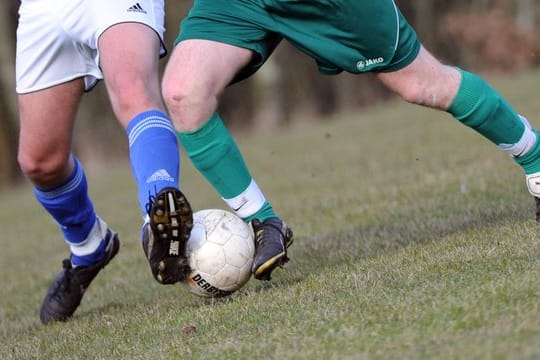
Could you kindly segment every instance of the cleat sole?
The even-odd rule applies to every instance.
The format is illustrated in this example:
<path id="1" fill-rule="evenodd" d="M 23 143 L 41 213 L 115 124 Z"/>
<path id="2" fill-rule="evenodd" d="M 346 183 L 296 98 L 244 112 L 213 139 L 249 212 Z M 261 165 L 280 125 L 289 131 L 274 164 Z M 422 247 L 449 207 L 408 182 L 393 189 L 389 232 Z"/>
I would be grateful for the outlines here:
<path id="1" fill-rule="evenodd" d="M 185 247 L 193 226 L 193 217 L 191 208 L 187 200 L 180 190 L 171 187 L 163 189 L 157 194 L 154 202 L 149 211 L 150 223 L 150 230 L 152 235 L 148 234 L 148 240 L 145 251 L 149 260 L 152 272 L 157 281 L 163 284 L 172 284 L 182 280 L 186 277 L 187 260 L 185 258 Z"/>

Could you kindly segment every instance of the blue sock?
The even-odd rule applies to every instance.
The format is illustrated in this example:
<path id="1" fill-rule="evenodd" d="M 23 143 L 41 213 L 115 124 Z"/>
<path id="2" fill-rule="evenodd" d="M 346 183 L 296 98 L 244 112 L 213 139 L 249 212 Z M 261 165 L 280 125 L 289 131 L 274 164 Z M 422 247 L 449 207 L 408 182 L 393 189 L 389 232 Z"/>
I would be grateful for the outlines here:
<path id="1" fill-rule="evenodd" d="M 34 193 L 37 200 L 49 213 L 59 225 L 67 242 L 74 245 L 78 245 L 85 242 L 96 221 L 97 217 L 87 191 L 88 187 L 86 177 L 83 169 L 77 158 L 73 157 L 74 163 L 74 169 L 67 181 L 63 184 L 53 189 L 47 190 L 34 188 Z M 96 252 L 95 256 L 100 257 L 103 253 L 97 254 Z"/>
<path id="2" fill-rule="evenodd" d="M 131 165 L 138 189 L 139 204 L 144 218 L 146 214 L 146 204 L 150 195 L 154 194 L 166 187 L 178 187 L 180 156 L 178 143 L 173 125 L 167 115 L 157 109 L 139 114 L 128 124 L 127 131 L 129 139 L 129 146 Z"/>

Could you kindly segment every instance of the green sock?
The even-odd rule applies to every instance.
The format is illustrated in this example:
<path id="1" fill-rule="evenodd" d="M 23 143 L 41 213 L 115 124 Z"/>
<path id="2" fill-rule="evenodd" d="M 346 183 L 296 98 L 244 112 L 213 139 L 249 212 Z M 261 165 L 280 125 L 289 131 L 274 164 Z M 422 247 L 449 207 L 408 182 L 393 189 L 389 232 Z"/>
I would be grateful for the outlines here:
<path id="1" fill-rule="evenodd" d="M 262 208 L 255 213 L 249 216 L 243 218 L 244 220 L 248 222 L 256 218 L 263 222 L 268 218 L 277 217 L 277 216 L 271 205 L 268 201 L 265 201 L 265 202 Z"/>
<path id="2" fill-rule="evenodd" d="M 525 130 L 525 126 L 519 116 L 505 100 L 489 85 L 480 77 L 466 71 L 460 70 L 462 73 L 462 79 L 460 87 L 456 96 L 448 111 L 452 115 L 466 126 L 470 127 L 497 145 L 506 144 L 516 144 L 521 138 Z"/>
<path id="3" fill-rule="evenodd" d="M 540 171 L 540 141 L 537 141 L 539 133 L 535 130 L 529 129 L 519 115 L 497 92 L 480 77 L 466 71 L 460 70 L 462 74 L 462 81 L 456 97 L 448 110 L 448 112 L 465 125 L 473 129 L 511 155 L 517 163 L 522 166 L 526 174 L 529 174 Z"/>
<path id="4" fill-rule="evenodd" d="M 235 141 L 221 119 L 218 114 L 214 114 L 200 129 L 190 133 L 178 132 L 178 136 L 189 158 L 200 172 L 218 192 L 225 201 L 237 197 L 245 191 L 252 182 L 252 177 L 248 169 Z M 268 201 L 264 200 L 264 204 L 254 213 L 241 216 L 247 221 L 257 218 L 263 221 L 267 218 L 277 216 Z"/>
<path id="5" fill-rule="evenodd" d="M 534 145 L 530 151 L 526 155 L 514 158 L 517 163 L 522 166 L 526 174 L 532 174 L 540 171 L 540 141 L 536 141 Z M 536 139 L 540 138 L 540 134 L 537 130 L 533 130 L 536 135 Z"/>

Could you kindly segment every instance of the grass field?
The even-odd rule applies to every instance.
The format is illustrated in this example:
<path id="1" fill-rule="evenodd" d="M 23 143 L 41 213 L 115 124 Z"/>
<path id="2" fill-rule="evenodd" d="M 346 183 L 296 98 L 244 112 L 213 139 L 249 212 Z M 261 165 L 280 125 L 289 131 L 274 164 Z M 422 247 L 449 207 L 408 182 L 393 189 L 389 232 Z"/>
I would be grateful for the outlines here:
<path id="1" fill-rule="evenodd" d="M 252 280 L 239 292 L 224 300 L 204 300 L 191 295 L 181 286 L 160 286 L 152 278 L 138 240 L 140 222 L 133 183 L 127 161 L 89 175 L 90 189 L 98 212 L 121 234 L 122 251 L 91 286 L 72 321 L 42 327 L 38 314 L 44 292 L 67 253 L 55 226 L 35 202 L 28 186 L 0 193 L 1 244 L 0 263 L 0 359 L 529 359 L 540 358 L 540 228 L 533 220 L 533 202 L 526 189 L 521 169 L 495 147 L 445 114 L 396 102 L 385 107 L 354 114 L 343 114 L 333 121 L 298 124 L 276 135 L 240 135 L 238 140 L 258 181 L 277 210 L 295 230 L 296 241 L 289 251 L 292 259 L 285 269 L 276 271 L 271 282 Z M 540 126 L 539 71 L 499 80 L 494 83 L 536 126 Z M 220 199 L 184 159 L 182 186 L 195 209 L 224 207 Z"/>

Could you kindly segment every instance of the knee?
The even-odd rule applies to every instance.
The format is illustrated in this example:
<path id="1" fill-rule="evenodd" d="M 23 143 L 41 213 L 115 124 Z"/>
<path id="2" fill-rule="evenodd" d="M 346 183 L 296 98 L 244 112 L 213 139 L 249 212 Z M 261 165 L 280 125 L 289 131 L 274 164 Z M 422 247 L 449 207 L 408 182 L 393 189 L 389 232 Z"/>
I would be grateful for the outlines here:
<path id="1" fill-rule="evenodd" d="M 441 110 L 446 110 L 449 106 L 457 90 L 450 84 L 446 87 L 444 85 L 434 84 L 420 81 L 418 82 L 414 82 L 408 83 L 396 90 L 396 93 L 404 100 L 409 103 L 413 104 Z"/>
<path id="2" fill-rule="evenodd" d="M 55 155 L 51 156 L 43 156 L 31 154 L 23 152 L 19 152 L 18 157 L 18 163 L 23 174 L 33 183 L 37 186 L 43 188 L 48 188 L 53 187 L 64 181 L 67 176 L 69 176 L 69 165 L 68 156 Z"/>
<path id="3" fill-rule="evenodd" d="M 378 77 L 387 87 L 409 103 L 425 106 L 436 109 L 445 110 L 450 104 L 458 90 L 461 82 L 461 73 L 453 67 L 441 64 L 441 63 L 424 51 L 411 65 L 399 71 L 387 73 L 379 73 Z"/>
<path id="4" fill-rule="evenodd" d="M 426 105 L 431 102 L 428 99 L 430 98 L 429 89 L 425 86 L 419 82 L 413 82 L 405 84 L 397 90 L 396 93 L 405 101 L 412 104 L 422 105 Z"/>
<path id="5" fill-rule="evenodd" d="M 217 95 L 201 87 L 195 86 L 191 86 L 188 84 L 174 84 L 164 80 L 162 87 L 162 93 L 165 104 L 176 127 L 179 131 L 186 132 L 194 131 L 201 127 L 210 117 L 214 112 L 217 106 Z"/>
<path id="6" fill-rule="evenodd" d="M 171 82 L 164 78 L 162 85 L 162 94 L 165 104 L 167 108 L 170 112 L 178 112 L 182 108 L 182 104 L 186 101 L 188 95 L 181 84 L 176 84 Z"/>
<path id="7" fill-rule="evenodd" d="M 192 112 L 200 111 L 203 107 L 202 95 L 200 90 L 186 82 L 176 83 L 169 81 L 165 78 L 162 84 L 162 95 L 166 106 L 172 113 L 179 113 L 185 111 L 189 108 Z"/>

